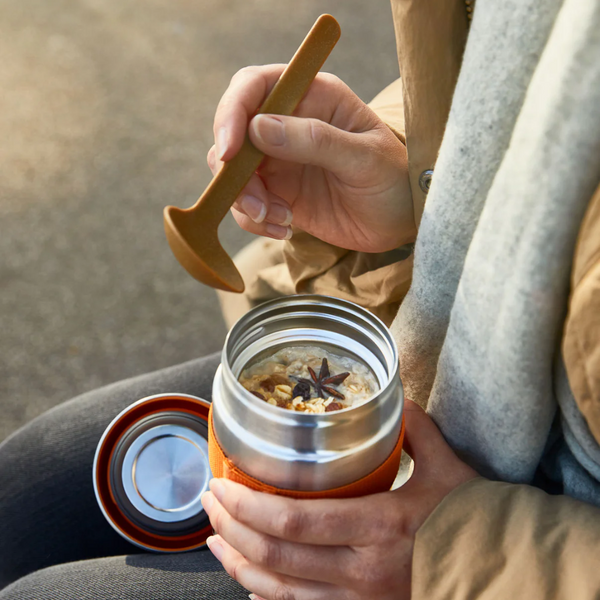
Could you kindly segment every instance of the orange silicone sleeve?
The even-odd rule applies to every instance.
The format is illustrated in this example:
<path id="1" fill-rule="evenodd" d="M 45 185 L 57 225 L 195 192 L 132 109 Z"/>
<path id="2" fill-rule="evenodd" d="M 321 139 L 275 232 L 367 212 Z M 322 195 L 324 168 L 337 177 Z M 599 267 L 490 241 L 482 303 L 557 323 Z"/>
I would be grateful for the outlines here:
<path id="1" fill-rule="evenodd" d="M 235 466 L 227 457 L 219 444 L 214 431 L 211 406 L 209 417 L 209 437 L 208 444 L 210 465 L 214 478 L 226 478 L 258 491 L 301 499 L 332 498 L 349 498 L 389 491 L 398 473 L 401 457 L 405 426 L 403 417 L 401 431 L 397 444 L 390 455 L 379 467 L 359 480 L 343 486 L 321 491 L 301 491 L 278 488 L 265 483 L 245 473 Z"/>

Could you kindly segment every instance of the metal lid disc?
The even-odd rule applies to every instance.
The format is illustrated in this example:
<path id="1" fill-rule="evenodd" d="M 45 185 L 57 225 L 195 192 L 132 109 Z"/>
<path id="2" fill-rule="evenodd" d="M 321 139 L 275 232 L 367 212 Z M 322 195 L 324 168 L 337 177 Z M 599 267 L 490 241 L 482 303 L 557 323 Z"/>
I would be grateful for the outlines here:
<path id="1" fill-rule="evenodd" d="M 138 436 L 126 452 L 122 470 L 123 487 L 129 500 L 135 508 L 148 517 L 158 521 L 167 523 L 183 521 L 194 516 L 203 510 L 200 499 L 203 493 L 208 490 L 208 485 L 211 475 L 208 459 L 208 445 L 206 439 L 191 429 L 180 425 L 165 424 L 154 427 Z"/>

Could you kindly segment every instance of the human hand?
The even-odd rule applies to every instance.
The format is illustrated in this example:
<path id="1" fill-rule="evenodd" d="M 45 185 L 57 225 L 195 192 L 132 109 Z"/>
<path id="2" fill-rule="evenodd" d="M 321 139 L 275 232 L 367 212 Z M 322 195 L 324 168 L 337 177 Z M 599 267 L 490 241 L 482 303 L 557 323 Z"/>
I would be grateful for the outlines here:
<path id="1" fill-rule="evenodd" d="M 338 78 L 327 73 L 319 73 L 292 117 L 272 115 L 254 115 L 286 66 L 284 64 L 242 68 L 232 79 L 218 106 L 214 121 L 215 146 L 209 151 L 207 160 L 213 174 L 239 151 L 248 130 L 251 142 L 267 156 L 232 208 L 233 216 L 242 228 L 256 234 L 279 239 L 290 239 L 292 218 L 295 226 L 325 241 L 340 247 L 367 252 L 383 252 L 415 240 L 416 234 L 407 168 L 406 149 L 383 121 Z"/>
<path id="2" fill-rule="evenodd" d="M 399 490 L 353 499 L 298 500 L 257 492 L 225 479 L 214 479 L 202 500 L 216 534 L 208 540 L 209 547 L 230 575 L 245 587 L 266 600 L 406 600 L 410 598 L 412 559 L 416 532 L 448 493 L 463 483 L 477 476 L 476 472 L 459 459 L 447 444 L 432 420 L 417 404 L 407 401 L 405 406 L 406 432 L 405 448 L 415 461 L 414 476 Z"/>

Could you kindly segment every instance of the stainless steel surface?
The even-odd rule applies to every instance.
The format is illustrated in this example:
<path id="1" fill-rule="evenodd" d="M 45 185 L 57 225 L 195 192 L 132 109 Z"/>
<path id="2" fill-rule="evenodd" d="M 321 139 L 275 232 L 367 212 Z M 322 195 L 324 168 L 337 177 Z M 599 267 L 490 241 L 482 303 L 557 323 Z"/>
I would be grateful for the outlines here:
<path id="1" fill-rule="evenodd" d="M 243 471 L 266 483 L 286 489 L 313 491 L 330 489 L 353 482 L 374 470 L 390 455 L 398 440 L 403 410 L 403 393 L 399 376 L 397 350 L 388 328 L 369 312 L 352 303 L 324 296 L 295 296 L 266 303 L 249 312 L 232 329 L 227 338 L 213 388 L 213 417 L 216 436 L 227 456 Z M 380 391 L 366 403 L 360 406 L 323 414 L 309 414 L 289 411 L 266 403 L 246 391 L 237 380 L 246 363 L 261 353 L 274 352 L 283 346 L 304 344 L 322 346 L 336 353 L 354 356 L 372 368 L 380 384 Z"/>
<path id="2" fill-rule="evenodd" d="M 419 181 L 419 185 L 422 191 L 426 194 L 428 194 L 430 188 L 433 175 L 434 171 L 430 169 L 424 171 L 420 174 Z"/>
<path id="3" fill-rule="evenodd" d="M 211 474 L 208 459 L 208 443 L 202 436 L 188 428 L 176 425 L 161 425 L 144 432 L 134 441 L 127 451 L 123 464 L 122 479 L 126 495 L 135 508 L 148 517 L 161 522 L 174 522 L 186 520 L 203 510 L 200 500 L 201 495 L 207 490 Z"/>

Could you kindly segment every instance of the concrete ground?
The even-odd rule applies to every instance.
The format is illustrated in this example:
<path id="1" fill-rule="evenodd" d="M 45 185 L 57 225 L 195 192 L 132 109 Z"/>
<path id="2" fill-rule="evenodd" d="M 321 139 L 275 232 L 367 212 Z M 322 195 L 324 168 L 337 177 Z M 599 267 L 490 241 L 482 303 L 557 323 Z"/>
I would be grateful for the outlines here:
<path id="1" fill-rule="evenodd" d="M 173 258 L 163 235 L 162 210 L 165 205 L 191 206 L 210 180 L 204 157 L 212 144 L 212 117 L 219 98 L 233 73 L 244 65 L 287 61 L 319 13 L 332 12 L 342 24 L 343 37 L 325 68 L 343 78 L 366 101 L 398 75 L 389 0 L 54 0 L 0 0 L 0 275 L 0 439 L 45 410 L 77 394 L 110 382 L 220 350 L 225 333 L 214 291 L 191 279 Z M 228 251 L 235 251 L 252 239 L 230 220 L 222 228 L 221 238 Z"/>

